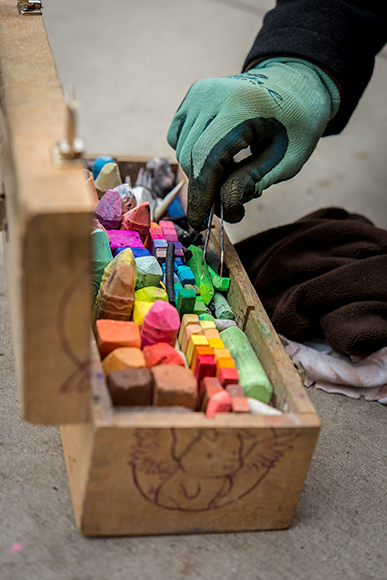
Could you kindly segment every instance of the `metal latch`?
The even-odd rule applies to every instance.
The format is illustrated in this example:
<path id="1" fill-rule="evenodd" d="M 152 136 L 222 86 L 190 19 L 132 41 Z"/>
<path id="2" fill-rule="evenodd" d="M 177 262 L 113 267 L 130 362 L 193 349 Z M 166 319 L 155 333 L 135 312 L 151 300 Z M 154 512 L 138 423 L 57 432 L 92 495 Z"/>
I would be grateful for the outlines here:
<path id="1" fill-rule="evenodd" d="M 5 197 L 4 185 L 2 182 L 0 192 L 0 231 L 4 230 L 5 232 L 7 228 L 6 216 Z"/>
<path id="2" fill-rule="evenodd" d="M 17 1 L 17 6 L 20 14 L 42 14 L 43 5 L 41 0 L 29 1 L 27 0 Z"/>
<path id="3" fill-rule="evenodd" d="M 76 111 L 79 107 L 79 101 L 75 100 L 73 89 L 71 86 L 67 88 L 65 100 L 66 104 L 66 118 L 65 137 L 52 146 L 52 158 L 53 164 L 57 167 L 62 167 L 78 165 L 84 166 L 84 162 L 82 160 L 82 156 L 85 150 L 85 146 L 83 140 L 77 136 L 76 125 Z"/>

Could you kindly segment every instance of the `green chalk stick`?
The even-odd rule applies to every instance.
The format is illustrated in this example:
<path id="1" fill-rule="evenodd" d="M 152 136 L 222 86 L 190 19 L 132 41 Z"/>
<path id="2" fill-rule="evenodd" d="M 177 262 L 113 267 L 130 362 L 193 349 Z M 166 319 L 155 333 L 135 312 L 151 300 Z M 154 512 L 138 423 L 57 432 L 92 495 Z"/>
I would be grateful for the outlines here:
<path id="1" fill-rule="evenodd" d="M 209 321 L 215 321 L 214 317 L 211 315 L 207 313 L 206 313 L 199 315 L 199 320 L 202 321 L 206 320 Z"/>
<path id="2" fill-rule="evenodd" d="M 215 291 L 225 292 L 228 291 L 230 284 L 230 278 L 225 277 L 221 277 L 208 265 L 207 264 L 209 273 Z"/>
<path id="3" fill-rule="evenodd" d="M 186 314 L 193 313 L 195 308 L 196 298 L 193 288 L 188 289 L 184 288 L 179 291 L 176 302 L 176 307 L 179 313 L 181 318 Z"/>
<path id="4" fill-rule="evenodd" d="M 198 316 L 202 315 L 206 313 L 206 307 L 203 300 L 201 296 L 197 296 L 195 301 L 195 305 L 193 313 L 198 315 Z"/>
<path id="5" fill-rule="evenodd" d="M 162 277 L 162 271 L 160 265 L 157 260 L 154 256 L 144 256 L 135 259 L 137 271 L 137 275 L 136 290 L 142 289 L 142 288 L 150 286 L 158 287 L 160 281 Z"/>
<path id="6" fill-rule="evenodd" d="M 226 348 L 228 348 L 237 368 L 239 375 L 239 383 L 242 387 L 246 396 L 257 399 L 265 403 L 269 403 L 272 395 L 272 387 L 266 374 L 245 333 L 238 326 L 233 326 L 220 332 L 220 336 Z"/>
<path id="7" fill-rule="evenodd" d="M 192 245 L 187 248 L 191 251 L 192 257 L 188 260 L 187 264 L 191 269 L 194 275 L 196 284 L 198 286 L 205 305 L 209 304 L 214 294 L 214 290 L 208 270 L 207 264 L 204 262 L 203 274 L 203 278 L 201 277 L 202 269 L 202 263 L 203 251 L 196 246 Z"/>
<path id="8" fill-rule="evenodd" d="M 91 278 L 92 282 L 93 302 L 94 302 L 99 290 L 100 285 L 105 268 L 113 258 L 106 232 L 101 229 L 97 229 L 92 232 L 92 274 Z"/>
<path id="9" fill-rule="evenodd" d="M 215 292 L 213 298 L 215 309 L 216 319 L 225 319 L 232 320 L 235 318 L 233 312 L 224 295 L 219 292 Z"/>

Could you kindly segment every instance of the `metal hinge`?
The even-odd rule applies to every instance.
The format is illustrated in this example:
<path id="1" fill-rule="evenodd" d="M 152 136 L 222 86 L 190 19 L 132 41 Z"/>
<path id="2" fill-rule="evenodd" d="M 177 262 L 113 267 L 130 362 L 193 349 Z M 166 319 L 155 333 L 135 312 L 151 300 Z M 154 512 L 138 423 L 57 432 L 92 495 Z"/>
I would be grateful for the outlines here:
<path id="1" fill-rule="evenodd" d="M 17 1 L 17 6 L 20 14 L 42 14 L 43 5 L 41 0 L 29 1 L 27 0 Z"/>
<path id="2" fill-rule="evenodd" d="M 0 231 L 4 230 L 5 232 L 7 229 L 6 211 L 5 200 L 5 194 L 4 185 L 5 184 L 1 183 L 0 196 Z"/>

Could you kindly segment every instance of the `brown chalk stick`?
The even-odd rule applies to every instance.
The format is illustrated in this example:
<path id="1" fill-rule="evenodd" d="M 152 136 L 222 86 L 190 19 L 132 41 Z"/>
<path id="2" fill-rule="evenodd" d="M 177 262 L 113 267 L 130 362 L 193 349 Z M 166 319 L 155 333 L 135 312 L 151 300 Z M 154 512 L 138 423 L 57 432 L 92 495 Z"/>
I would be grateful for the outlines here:
<path id="1" fill-rule="evenodd" d="M 143 353 L 139 348 L 131 347 L 122 347 L 114 350 L 107 355 L 102 362 L 102 366 L 106 377 L 111 372 L 115 370 L 124 370 L 130 368 L 145 368 L 145 359 Z"/>
<path id="2" fill-rule="evenodd" d="M 107 383 L 114 406 L 147 406 L 151 405 L 152 399 L 152 376 L 150 370 L 143 368 L 134 369 L 111 371 L 107 377 Z"/>
<path id="3" fill-rule="evenodd" d="M 195 411 L 197 398 L 197 381 L 191 370 L 183 366 L 165 365 L 159 365 L 152 368 L 152 372 L 154 381 L 154 397 L 153 402 L 155 406 L 184 406 Z"/>
<path id="4" fill-rule="evenodd" d="M 100 297 L 97 309 L 97 318 L 102 319 L 127 320 L 131 320 L 134 303 L 134 278 L 132 266 L 125 262 L 122 262 L 117 265 L 103 287 L 101 288 Z"/>

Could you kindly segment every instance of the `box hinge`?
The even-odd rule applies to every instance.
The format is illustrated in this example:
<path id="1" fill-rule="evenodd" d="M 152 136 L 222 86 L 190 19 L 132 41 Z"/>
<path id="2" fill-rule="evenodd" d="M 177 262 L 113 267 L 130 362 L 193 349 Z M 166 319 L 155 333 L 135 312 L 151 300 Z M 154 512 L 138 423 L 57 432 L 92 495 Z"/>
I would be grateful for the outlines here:
<path id="1" fill-rule="evenodd" d="M 43 5 L 41 0 L 31 1 L 23 0 L 17 2 L 17 6 L 20 14 L 36 14 L 41 15 L 42 13 Z"/>

